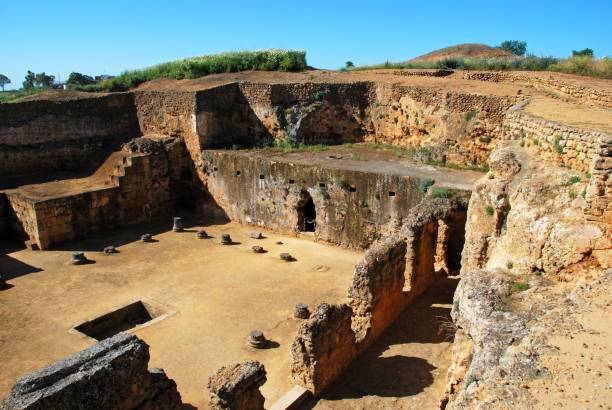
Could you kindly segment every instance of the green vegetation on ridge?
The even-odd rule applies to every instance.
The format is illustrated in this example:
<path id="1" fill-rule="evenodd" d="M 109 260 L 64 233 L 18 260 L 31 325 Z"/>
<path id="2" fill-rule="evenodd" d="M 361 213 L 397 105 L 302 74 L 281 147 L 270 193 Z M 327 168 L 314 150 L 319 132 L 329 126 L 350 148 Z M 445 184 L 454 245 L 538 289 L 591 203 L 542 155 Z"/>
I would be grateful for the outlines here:
<path id="1" fill-rule="evenodd" d="M 388 62 L 374 65 L 351 67 L 343 67 L 343 70 L 398 69 L 444 69 L 477 70 L 526 71 L 549 71 L 612 79 L 612 58 L 595 59 L 593 49 L 573 50 L 570 58 L 558 58 L 550 56 L 537 56 L 527 53 L 527 43 L 523 41 L 511 40 L 502 42 L 499 47 L 492 47 L 481 44 L 463 44 L 444 48 L 405 62 Z M 501 51 L 509 56 L 498 55 L 495 50 Z"/>
<path id="2" fill-rule="evenodd" d="M 586 56 L 575 56 L 566 59 L 551 57 L 539 57 L 531 55 L 521 58 L 449 58 L 438 61 L 412 61 L 395 63 L 387 62 L 381 64 L 365 66 L 358 66 L 348 70 L 395 69 L 441 69 L 478 70 L 521 71 L 549 71 L 603 78 L 612 79 L 612 59 L 608 58 L 597 59 Z"/>
<path id="3" fill-rule="evenodd" d="M 125 71 L 118 76 L 95 85 L 80 87 L 83 91 L 116 91 L 129 89 L 147 81 L 165 78 L 176 79 L 192 79 L 216 73 L 229 73 L 249 70 L 270 71 L 300 71 L 306 69 L 306 52 L 297 50 L 267 49 L 269 50 L 228 52 L 212 55 L 207 55 L 168 62 L 138 70 Z"/>

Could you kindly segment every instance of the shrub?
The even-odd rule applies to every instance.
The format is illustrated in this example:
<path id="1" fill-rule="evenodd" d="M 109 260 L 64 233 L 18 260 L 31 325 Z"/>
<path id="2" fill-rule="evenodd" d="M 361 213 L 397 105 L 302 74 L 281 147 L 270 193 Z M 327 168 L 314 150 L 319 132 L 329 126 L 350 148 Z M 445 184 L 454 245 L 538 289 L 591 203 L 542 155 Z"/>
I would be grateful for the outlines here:
<path id="1" fill-rule="evenodd" d="M 431 186 L 435 184 L 435 180 L 430 178 L 426 178 L 420 181 L 420 191 L 425 194 L 429 189 Z"/>
<path id="2" fill-rule="evenodd" d="M 566 186 L 570 186 L 574 184 L 579 183 L 581 180 L 582 179 L 578 176 L 574 175 L 569 178 L 565 184 Z"/>
<path id="3" fill-rule="evenodd" d="M 433 190 L 432 195 L 433 198 L 450 198 L 454 197 L 455 193 L 446 189 L 441 188 L 437 188 Z"/>
<path id="4" fill-rule="evenodd" d="M 520 292 L 529 289 L 529 285 L 526 283 L 519 281 L 515 281 L 512 285 L 512 291 L 515 292 Z"/>
<path id="5" fill-rule="evenodd" d="M 343 179 L 338 179 L 334 182 L 336 182 L 336 186 L 337 185 L 342 189 L 347 191 L 350 189 L 350 185 L 349 182 Z"/>
<path id="6" fill-rule="evenodd" d="M 468 121 L 472 120 L 477 114 L 477 112 L 475 111 L 469 111 L 465 116 L 465 120 Z"/>
<path id="7" fill-rule="evenodd" d="M 460 59 L 452 58 L 445 58 L 437 63 L 436 68 L 443 69 L 455 69 L 459 68 L 461 64 L 461 60 Z"/>
<path id="8" fill-rule="evenodd" d="M 321 144 L 306 144 L 302 142 L 297 143 L 293 143 L 285 139 L 271 141 L 268 145 L 261 148 L 267 150 L 276 151 L 280 151 L 288 153 L 295 152 L 319 152 L 327 150 L 329 148 L 325 145 Z"/>
<path id="9" fill-rule="evenodd" d="M 593 50 L 589 48 L 585 48 L 581 50 L 572 50 L 572 56 L 574 57 L 579 56 L 584 56 L 588 57 L 593 58 L 594 54 Z"/>
<path id="10" fill-rule="evenodd" d="M 506 265 L 507 269 L 513 269 L 514 266 L 512 261 L 508 261 Z"/>
<path id="11" fill-rule="evenodd" d="M 463 210 L 467 210 L 469 205 L 466 199 L 464 198 L 458 198 L 457 202 L 460 209 Z"/>
<path id="12" fill-rule="evenodd" d="M 576 199 L 577 195 L 578 194 L 574 191 L 572 190 L 569 192 L 569 196 L 571 200 Z"/>
<path id="13" fill-rule="evenodd" d="M 479 139 L 479 141 L 483 143 L 487 143 L 487 144 L 491 142 L 492 138 L 489 136 L 481 136 Z"/>
<path id="14" fill-rule="evenodd" d="M 560 144 L 561 138 L 558 134 L 555 138 L 554 143 L 554 147 L 555 151 L 559 154 L 563 154 L 564 153 L 564 149 Z"/>
<path id="15" fill-rule="evenodd" d="M 323 91 L 316 91 L 314 95 L 314 99 L 317 101 L 323 101 L 325 97 L 326 93 Z"/>
<path id="16" fill-rule="evenodd" d="M 488 216 L 493 216 L 495 212 L 494 208 L 490 205 L 487 205 L 485 209 Z"/>

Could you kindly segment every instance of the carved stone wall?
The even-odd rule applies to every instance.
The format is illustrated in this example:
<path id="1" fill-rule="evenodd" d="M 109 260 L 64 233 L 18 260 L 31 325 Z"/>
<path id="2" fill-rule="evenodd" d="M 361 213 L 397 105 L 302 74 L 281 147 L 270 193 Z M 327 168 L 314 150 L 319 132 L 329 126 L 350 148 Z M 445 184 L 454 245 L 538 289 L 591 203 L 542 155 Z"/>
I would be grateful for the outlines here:
<path id="1" fill-rule="evenodd" d="M 0 104 L 0 176 L 43 173 L 51 171 L 61 171 L 90 169 L 101 163 L 109 153 L 119 148 L 122 143 L 138 135 L 138 127 L 132 94 L 118 93 L 110 95 L 83 97 L 61 101 L 41 100 Z"/>

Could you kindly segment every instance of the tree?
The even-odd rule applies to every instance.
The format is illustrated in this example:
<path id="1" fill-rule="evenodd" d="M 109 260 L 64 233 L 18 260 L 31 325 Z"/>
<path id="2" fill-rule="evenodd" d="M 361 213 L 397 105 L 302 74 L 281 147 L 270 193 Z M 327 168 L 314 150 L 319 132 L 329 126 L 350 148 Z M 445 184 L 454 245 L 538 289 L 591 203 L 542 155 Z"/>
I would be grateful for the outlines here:
<path id="1" fill-rule="evenodd" d="M 35 73 L 32 72 L 28 70 L 23 83 L 23 87 L 26 91 L 35 87 L 36 77 Z"/>
<path id="2" fill-rule="evenodd" d="M 581 50 L 572 50 L 572 56 L 585 56 L 593 58 L 594 54 L 593 50 L 589 48 L 585 48 Z"/>
<path id="3" fill-rule="evenodd" d="M 23 83 L 23 87 L 26 91 L 36 87 L 41 88 L 50 88 L 53 84 L 55 77 L 51 75 L 46 75 L 45 72 L 39 73 L 35 73 L 28 70 L 25 79 Z"/>
<path id="4" fill-rule="evenodd" d="M 0 74 L 0 86 L 2 87 L 2 91 L 4 92 L 5 86 L 6 84 L 10 84 L 11 82 L 11 81 L 6 75 Z"/>
<path id="5" fill-rule="evenodd" d="M 500 44 L 499 48 L 506 51 L 518 56 L 522 56 L 526 54 L 527 44 L 525 41 L 511 40 L 506 40 Z"/>
<path id="6" fill-rule="evenodd" d="M 52 85 L 55 79 L 55 77 L 51 75 L 47 75 L 45 74 L 47 73 L 43 72 L 35 75 L 35 82 L 38 87 L 46 88 L 50 88 Z"/>
<path id="7" fill-rule="evenodd" d="M 95 81 L 93 77 L 76 72 L 72 72 L 69 76 L 67 82 L 67 84 L 72 86 L 83 85 L 95 84 Z"/>
<path id="8" fill-rule="evenodd" d="M 354 63 L 351 61 L 347 61 L 345 64 L 345 66 L 347 69 L 350 68 L 354 67 Z"/>

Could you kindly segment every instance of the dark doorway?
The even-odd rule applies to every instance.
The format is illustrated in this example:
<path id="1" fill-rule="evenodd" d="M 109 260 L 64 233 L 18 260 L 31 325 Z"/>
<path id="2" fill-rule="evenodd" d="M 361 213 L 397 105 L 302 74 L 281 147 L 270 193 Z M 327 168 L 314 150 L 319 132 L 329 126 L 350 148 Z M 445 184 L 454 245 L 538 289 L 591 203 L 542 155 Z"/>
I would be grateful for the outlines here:
<path id="1" fill-rule="evenodd" d="M 302 197 L 299 204 L 297 209 L 298 215 L 298 227 L 300 231 L 305 232 L 315 232 L 316 228 L 316 211 L 314 203 L 312 197 L 307 192 L 303 192 L 301 196 Z"/>

